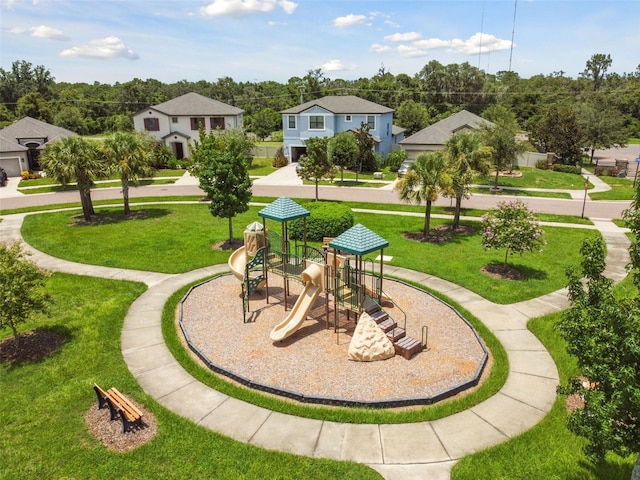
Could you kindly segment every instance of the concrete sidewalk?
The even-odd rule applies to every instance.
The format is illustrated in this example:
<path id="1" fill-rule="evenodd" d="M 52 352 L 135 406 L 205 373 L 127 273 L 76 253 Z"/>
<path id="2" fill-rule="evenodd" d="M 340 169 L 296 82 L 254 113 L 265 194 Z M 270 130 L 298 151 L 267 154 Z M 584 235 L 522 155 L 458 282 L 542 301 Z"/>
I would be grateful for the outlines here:
<path id="1" fill-rule="evenodd" d="M 164 342 L 161 329 L 162 312 L 167 299 L 182 286 L 228 270 L 226 263 L 177 275 L 172 275 L 78 264 L 53 258 L 28 246 L 36 263 L 51 270 L 110 278 L 140 281 L 151 287 L 132 304 L 125 318 L 121 336 L 122 354 L 129 369 L 144 390 L 164 406 L 200 425 L 240 441 L 265 448 L 318 458 L 355 461 L 369 465 L 389 480 L 412 479 L 446 480 L 455 461 L 466 455 L 507 440 L 534 426 L 549 412 L 555 402 L 558 374 L 555 364 L 544 347 L 525 326 L 530 318 L 562 310 L 568 307 L 566 291 L 562 290 L 531 300 L 511 305 L 496 305 L 459 286 L 430 275 L 397 267 L 386 266 L 386 274 L 416 282 L 446 295 L 477 317 L 494 333 L 507 351 L 509 362 L 509 375 L 506 383 L 496 395 L 467 410 L 436 421 L 391 425 L 357 425 L 307 419 L 270 411 L 225 395 L 202 384 L 186 372 L 171 355 Z M 595 222 L 608 244 L 607 275 L 617 281 L 626 276 L 629 240 L 623 231 L 610 222 Z M 19 240 L 24 214 L 6 215 L 0 225 L 0 237 L 4 240 Z"/>

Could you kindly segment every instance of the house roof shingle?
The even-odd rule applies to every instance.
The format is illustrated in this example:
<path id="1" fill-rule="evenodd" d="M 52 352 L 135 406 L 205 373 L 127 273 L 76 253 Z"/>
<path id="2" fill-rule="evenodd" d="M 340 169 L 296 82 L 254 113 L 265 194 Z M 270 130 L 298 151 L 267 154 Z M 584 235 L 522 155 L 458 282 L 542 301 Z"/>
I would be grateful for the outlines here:
<path id="1" fill-rule="evenodd" d="M 186 115 L 193 116 L 200 115 L 204 116 L 219 115 L 238 115 L 244 113 L 244 110 L 193 92 L 191 92 L 162 103 L 148 107 L 155 110 L 170 116 L 182 116 Z"/>
<path id="2" fill-rule="evenodd" d="M 285 114 L 299 114 L 315 106 L 318 106 L 334 114 L 381 114 L 393 112 L 395 110 L 352 95 L 346 95 L 344 96 L 327 96 L 307 102 L 285 110 L 280 113 Z"/>
<path id="3" fill-rule="evenodd" d="M 25 117 L 0 130 L 0 152 L 11 152 L 27 150 L 27 148 L 19 144 L 18 139 L 45 138 L 49 141 L 70 136 L 77 136 L 76 132 L 60 127 L 29 117 Z"/>
<path id="4" fill-rule="evenodd" d="M 436 123 L 425 128 L 406 138 L 399 143 L 402 145 L 412 144 L 429 145 L 444 145 L 451 136 L 457 131 L 465 127 L 474 129 L 478 129 L 483 125 L 491 126 L 493 123 L 479 116 L 465 110 L 462 110 Z"/>

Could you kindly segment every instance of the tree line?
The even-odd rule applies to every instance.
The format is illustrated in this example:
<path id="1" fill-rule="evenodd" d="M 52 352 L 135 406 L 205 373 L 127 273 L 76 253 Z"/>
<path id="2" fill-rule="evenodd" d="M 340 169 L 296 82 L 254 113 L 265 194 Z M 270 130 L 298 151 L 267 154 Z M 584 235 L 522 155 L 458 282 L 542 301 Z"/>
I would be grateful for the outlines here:
<path id="1" fill-rule="evenodd" d="M 207 80 L 164 83 L 158 80 L 134 78 L 128 82 L 111 84 L 57 82 L 47 67 L 22 60 L 14 61 L 10 69 L 0 68 L 0 126 L 5 126 L 22 117 L 29 116 L 69 129 L 83 135 L 133 129 L 131 115 L 151 105 L 158 104 L 189 92 L 195 92 L 245 110 L 245 128 L 262 138 L 281 128 L 281 111 L 301 103 L 328 95 L 351 94 L 395 109 L 395 123 L 411 134 L 463 108 L 479 115 L 492 105 L 501 105 L 513 112 L 521 129 L 534 132 L 552 108 L 570 111 L 578 116 L 596 115 L 614 117 L 628 136 L 640 136 L 640 64 L 635 72 L 620 74 L 609 71 L 613 61 L 609 54 L 595 54 L 586 61 L 584 71 L 575 79 L 561 71 L 524 78 L 512 71 L 500 71 L 492 75 L 467 63 L 444 65 L 434 59 L 412 76 L 404 73 L 394 75 L 383 66 L 372 77 L 349 80 L 328 78 L 320 69 L 310 70 L 302 77 L 293 76 L 285 84 L 274 81 L 238 82 L 227 76 L 211 81 Z"/>

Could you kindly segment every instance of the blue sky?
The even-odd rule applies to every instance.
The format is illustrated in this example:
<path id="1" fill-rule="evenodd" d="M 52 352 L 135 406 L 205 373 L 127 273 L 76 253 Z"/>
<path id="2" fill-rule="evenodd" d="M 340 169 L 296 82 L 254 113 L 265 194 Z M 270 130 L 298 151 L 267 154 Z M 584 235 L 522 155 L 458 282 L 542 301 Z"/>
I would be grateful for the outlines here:
<path id="1" fill-rule="evenodd" d="M 395 75 L 403 73 L 413 76 L 429 61 L 436 60 L 443 64 L 467 62 L 490 73 L 510 68 L 524 77 L 561 71 L 575 79 L 584 69 L 586 61 L 595 53 L 611 54 L 613 72 L 633 73 L 640 63 L 640 0 L 517 0 L 477 0 L 432 1 L 428 0 L 363 1 L 315 0 L 0 0 L 0 66 L 8 70 L 15 59 L 46 66 L 58 81 L 114 83 L 139 78 L 154 78 L 163 82 L 213 80 L 228 76 L 238 82 L 272 80 L 285 83 L 290 77 L 303 77 L 308 70 L 321 68 L 328 78 L 354 79 L 373 76 L 381 66 Z"/>

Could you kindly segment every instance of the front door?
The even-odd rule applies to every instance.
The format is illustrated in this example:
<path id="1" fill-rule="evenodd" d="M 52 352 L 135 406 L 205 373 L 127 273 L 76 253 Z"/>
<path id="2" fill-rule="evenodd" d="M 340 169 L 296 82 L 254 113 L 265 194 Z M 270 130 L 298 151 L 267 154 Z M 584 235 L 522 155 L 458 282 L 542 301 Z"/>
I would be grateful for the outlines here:
<path id="1" fill-rule="evenodd" d="M 183 146 L 182 142 L 174 142 L 173 145 L 174 154 L 176 158 L 176 159 L 180 160 L 184 158 L 184 155 Z"/>

